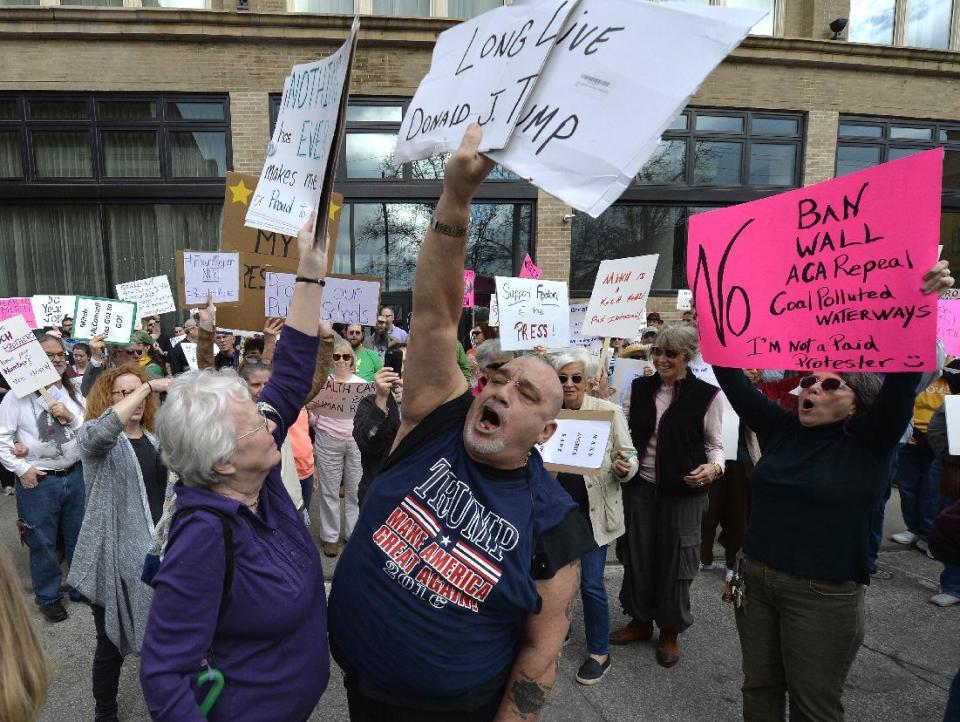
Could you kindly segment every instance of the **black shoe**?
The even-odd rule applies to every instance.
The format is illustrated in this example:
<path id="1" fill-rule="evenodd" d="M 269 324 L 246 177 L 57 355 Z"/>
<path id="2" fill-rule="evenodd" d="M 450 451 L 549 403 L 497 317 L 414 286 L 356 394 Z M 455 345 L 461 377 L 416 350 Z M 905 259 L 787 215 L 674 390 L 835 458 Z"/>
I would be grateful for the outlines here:
<path id="1" fill-rule="evenodd" d="M 581 684 L 586 685 L 592 685 L 598 683 L 606 673 L 610 666 L 612 658 L 608 655 L 605 661 L 602 664 L 592 657 L 588 657 L 579 670 L 576 676 L 576 681 Z"/>
<path id="2" fill-rule="evenodd" d="M 58 623 L 68 619 L 68 614 L 60 600 L 40 606 L 40 612 L 46 619 L 52 623 Z"/>
<path id="3" fill-rule="evenodd" d="M 875 567 L 869 571 L 870 576 L 878 580 L 889 580 L 893 578 L 893 574 L 886 570 Z"/>

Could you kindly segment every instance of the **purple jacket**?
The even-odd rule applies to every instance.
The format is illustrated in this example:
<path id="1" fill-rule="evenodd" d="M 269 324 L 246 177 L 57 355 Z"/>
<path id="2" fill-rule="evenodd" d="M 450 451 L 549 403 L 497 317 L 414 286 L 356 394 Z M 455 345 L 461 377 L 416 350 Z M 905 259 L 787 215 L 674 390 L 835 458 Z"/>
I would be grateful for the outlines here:
<path id="1" fill-rule="evenodd" d="M 234 547 L 234 576 L 220 612 L 225 566 L 223 531 L 219 518 L 203 510 L 179 518 L 172 532 L 168 550 L 155 580 L 155 591 L 141 655 L 140 678 L 146 702 L 153 720 L 176 722 L 202 721 L 198 704 L 210 687 L 197 692 L 195 682 L 208 651 L 213 649 L 211 664 L 223 673 L 226 684 L 208 720 L 291 722 L 308 719 L 329 681 L 329 659 L 326 632 L 326 605 L 322 569 L 317 548 L 283 486 L 278 465 L 271 470 L 263 487 L 257 514 L 235 501 L 206 490 L 177 484 L 177 508 L 211 506 L 223 511 L 230 520 Z M 303 405 L 312 380 L 318 340 L 286 327 L 277 348 L 272 375 L 260 398 L 278 410 L 285 424 L 275 432 L 278 448 Z"/>

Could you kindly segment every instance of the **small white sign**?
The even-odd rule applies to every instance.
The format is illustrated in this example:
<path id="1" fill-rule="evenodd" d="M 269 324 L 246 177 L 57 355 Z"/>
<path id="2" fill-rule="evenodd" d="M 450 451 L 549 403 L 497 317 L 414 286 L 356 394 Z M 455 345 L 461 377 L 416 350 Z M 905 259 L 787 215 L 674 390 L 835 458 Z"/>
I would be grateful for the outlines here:
<path id="1" fill-rule="evenodd" d="M 321 302 L 321 316 L 320 320 L 369 326 L 375 325 L 379 308 L 380 292 L 380 282 L 376 280 L 368 280 L 330 275 L 326 277 Z"/>
<path id="2" fill-rule="evenodd" d="M 645 370 L 652 367 L 651 362 L 641 359 L 618 358 L 615 363 L 613 375 L 610 383 L 616 390 L 616 395 L 612 399 L 622 406 L 625 400 L 630 394 L 632 382 L 637 378 L 645 375 Z"/>
<path id="3" fill-rule="evenodd" d="M 130 344 L 137 321 L 137 303 L 112 299 L 78 296 L 74 317 L 73 338 L 78 341 L 85 341 L 102 334 L 106 343 L 115 344 Z"/>
<path id="4" fill-rule="evenodd" d="M 139 320 L 149 316 L 153 316 L 176 311 L 176 306 L 167 275 L 153 277 L 122 283 L 116 285 L 117 297 L 122 300 L 136 302 Z"/>
<path id="5" fill-rule="evenodd" d="M 197 344 L 189 342 L 182 342 L 179 347 L 183 350 L 184 356 L 188 365 L 191 370 L 198 370 L 197 355 Z"/>
<path id="6" fill-rule="evenodd" d="M 0 372 L 13 392 L 18 398 L 22 398 L 61 379 L 23 316 L 17 315 L 0 322 Z"/>
<path id="7" fill-rule="evenodd" d="M 501 349 L 506 350 L 530 350 L 538 346 L 549 348 L 565 348 L 569 346 L 569 309 L 567 283 L 562 282 L 506 277 L 496 277 L 496 292 L 499 315 Z"/>
<path id="8" fill-rule="evenodd" d="M 948 395 L 944 397 L 946 421 L 948 438 L 948 451 L 949 455 L 954 456 L 960 455 L 960 395 Z"/>
<path id="9" fill-rule="evenodd" d="M 376 392 L 376 387 L 374 383 L 346 382 L 339 382 L 333 379 L 329 378 L 316 397 L 306 404 L 307 411 L 311 414 L 328 418 L 345 420 L 354 418 L 358 406 L 361 399 L 370 394 Z"/>
<path id="10" fill-rule="evenodd" d="M 692 291 L 688 289 L 681 289 L 678 291 L 676 308 L 682 311 L 692 310 L 692 299 L 693 301 Z"/>
<path id="11" fill-rule="evenodd" d="M 582 328 L 587 314 L 588 303 L 577 303 L 575 304 L 570 304 L 569 310 L 570 314 L 570 345 L 586 348 L 600 347 L 602 343 L 600 338 L 582 335 Z"/>
<path id="12" fill-rule="evenodd" d="M 32 296 L 32 307 L 37 329 L 49 326 L 60 326 L 64 317 L 72 314 L 76 305 L 76 295 L 42 294 Z"/>
<path id="13" fill-rule="evenodd" d="M 593 473 L 602 466 L 611 430 L 614 411 L 573 411 L 563 410 L 556 419 L 558 428 L 550 439 L 544 444 L 536 446 L 547 468 L 556 471 L 568 471 L 572 473 Z"/>
<path id="14" fill-rule="evenodd" d="M 296 274 L 267 271 L 265 275 L 264 294 L 264 314 L 267 318 L 274 317 L 287 318 L 289 307 L 295 288 Z"/>
<path id="15" fill-rule="evenodd" d="M 183 252 L 184 272 L 184 293 L 187 304 L 205 304 L 210 293 L 214 303 L 239 302 L 240 276 L 239 253 L 199 252 Z"/>
<path id="16" fill-rule="evenodd" d="M 643 256 L 601 261 L 590 300 L 582 331 L 585 335 L 634 339 L 646 325 L 646 304 L 659 256 L 655 254 Z"/>

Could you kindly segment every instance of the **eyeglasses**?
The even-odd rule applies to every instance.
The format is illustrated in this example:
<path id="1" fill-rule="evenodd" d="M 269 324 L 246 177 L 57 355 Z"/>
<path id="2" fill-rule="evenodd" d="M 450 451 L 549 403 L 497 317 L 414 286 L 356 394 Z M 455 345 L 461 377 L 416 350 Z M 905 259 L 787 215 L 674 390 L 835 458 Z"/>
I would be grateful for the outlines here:
<path id="1" fill-rule="evenodd" d="M 239 441 L 258 432 L 267 428 L 268 423 L 268 419 L 262 410 L 258 409 L 258 412 L 261 417 L 262 421 L 257 427 L 246 432 L 238 436 L 236 440 Z"/>
<path id="2" fill-rule="evenodd" d="M 113 390 L 112 393 L 113 396 L 120 396 L 125 398 L 135 392 L 138 389 L 133 389 L 129 390 Z"/>
<path id="3" fill-rule="evenodd" d="M 664 349 L 656 346 L 651 349 L 651 354 L 655 356 L 665 356 L 669 359 L 676 359 L 680 354 L 679 352 L 671 350 Z"/>
<path id="4" fill-rule="evenodd" d="M 813 375 L 802 378 L 799 383 L 799 386 L 804 389 L 810 389 L 819 382 L 822 390 L 829 392 L 834 392 L 848 385 L 840 379 L 833 377 L 829 377 L 821 379 Z"/>
<path id="5" fill-rule="evenodd" d="M 470 333 L 471 336 L 474 336 L 481 335 L 482 331 L 480 330 L 472 330 Z"/>
<path id="6" fill-rule="evenodd" d="M 126 352 L 134 356 L 139 357 L 143 356 L 144 352 L 142 349 L 131 349 Z"/>
<path id="7" fill-rule="evenodd" d="M 498 370 L 505 365 L 506 362 L 496 362 L 488 364 L 483 368 L 492 371 Z"/>
<path id="8" fill-rule="evenodd" d="M 49 359 L 66 359 L 66 353 L 62 352 L 47 352 L 46 355 Z"/>
<path id="9" fill-rule="evenodd" d="M 574 384 L 580 384 L 584 380 L 584 376 L 580 374 L 567 375 L 565 374 L 558 374 L 559 379 L 562 384 L 567 384 L 568 379 Z"/>
<path id="10" fill-rule="evenodd" d="M 333 361 L 348 361 L 354 358 L 353 354 L 340 354 L 334 353 L 331 357 Z"/>

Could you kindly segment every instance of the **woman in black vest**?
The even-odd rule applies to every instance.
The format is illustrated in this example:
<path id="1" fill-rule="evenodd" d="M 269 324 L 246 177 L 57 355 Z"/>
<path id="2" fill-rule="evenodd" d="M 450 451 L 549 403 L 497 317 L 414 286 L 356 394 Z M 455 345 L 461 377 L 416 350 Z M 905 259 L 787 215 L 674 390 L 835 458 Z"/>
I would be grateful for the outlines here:
<path id="1" fill-rule="evenodd" d="M 620 596 L 621 605 L 631 621 L 609 638 L 616 645 L 651 639 L 654 621 L 660 630 L 656 659 L 663 667 L 671 667 L 679 660 L 678 635 L 692 624 L 688 589 L 699 567 L 702 518 L 707 507 L 709 484 L 724 473 L 721 426 L 722 408 L 717 388 L 695 377 L 688 369 L 688 362 L 698 354 L 698 336 L 691 326 L 672 326 L 657 334 L 651 354 L 656 374 L 635 379 L 625 408 L 641 467 L 633 481 L 623 486 L 626 534 L 617 541 L 617 554 L 624 566 L 624 578 Z"/>

